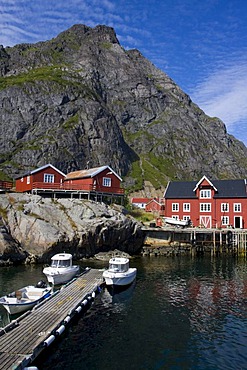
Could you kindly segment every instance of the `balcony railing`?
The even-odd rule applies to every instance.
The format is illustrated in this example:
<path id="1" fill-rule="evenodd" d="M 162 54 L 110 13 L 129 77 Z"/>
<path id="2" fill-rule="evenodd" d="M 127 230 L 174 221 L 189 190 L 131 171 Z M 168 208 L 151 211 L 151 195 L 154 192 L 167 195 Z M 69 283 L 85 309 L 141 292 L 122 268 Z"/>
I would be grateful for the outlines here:
<path id="1" fill-rule="evenodd" d="M 4 190 L 8 190 L 12 188 L 13 186 L 13 182 L 9 181 L 4 181 L 0 180 L 0 189 Z"/>
<path id="2" fill-rule="evenodd" d="M 71 184 L 66 182 L 62 183 L 52 183 L 38 182 L 34 182 L 32 185 L 32 190 L 48 190 L 69 191 L 82 191 L 91 192 L 91 191 L 107 193 L 116 194 L 124 194 L 124 189 L 111 187 L 96 186 L 89 184 Z"/>

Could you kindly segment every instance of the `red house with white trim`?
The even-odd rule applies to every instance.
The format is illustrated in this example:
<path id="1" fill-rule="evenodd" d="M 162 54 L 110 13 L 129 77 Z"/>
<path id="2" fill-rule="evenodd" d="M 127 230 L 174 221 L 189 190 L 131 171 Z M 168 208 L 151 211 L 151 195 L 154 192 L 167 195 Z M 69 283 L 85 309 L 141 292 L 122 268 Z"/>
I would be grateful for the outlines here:
<path id="1" fill-rule="evenodd" d="M 16 179 L 16 192 L 30 192 L 35 189 L 59 188 L 62 184 L 65 177 L 65 174 L 59 170 L 51 164 L 47 164 L 27 173 L 17 178 Z"/>
<path id="2" fill-rule="evenodd" d="M 131 200 L 131 205 L 134 207 L 138 207 L 136 208 L 144 209 L 144 211 L 147 204 L 151 199 L 152 198 L 141 198 L 133 197 Z"/>
<path id="3" fill-rule="evenodd" d="M 192 181 L 170 182 L 164 194 L 165 202 L 165 216 L 181 220 L 191 220 L 193 226 L 211 228 L 225 228 L 229 227 L 240 228 L 247 228 L 247 182 L 245 179 L 229 180 L 215 180 L 211 181 L 204 175 L 198 182 Z"/>
<path id="4" fill-rule="evenodd" d="M 121 184 L 122 180 L 120 176 L 113 171 L 108 165 L 99 167 L 83 170 L 74 171 L 67 174 L 64 179 L 64 186 L 66 189 L 83 190 L 91 192 L 107 193 L 119 195 L 124 194 L 124 189 L 121 188 Z"/>
<path id="5" fill-rule="evenodd" d="M 164 216 L 165 212 L 165 207 L 163 197 L 161 200 L 157 198 L 153 198 L 146 204 L 145 209 L 146 212 L 155 212 L 159 214 L 159 216 Z"/>

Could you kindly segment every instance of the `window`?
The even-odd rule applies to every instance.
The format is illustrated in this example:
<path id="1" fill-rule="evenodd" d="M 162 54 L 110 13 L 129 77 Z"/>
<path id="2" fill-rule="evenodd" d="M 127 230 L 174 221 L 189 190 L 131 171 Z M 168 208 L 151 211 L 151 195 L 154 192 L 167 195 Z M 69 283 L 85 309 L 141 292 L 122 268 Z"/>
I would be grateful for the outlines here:
<path id="1" fill-rule="evenodd" d="M 234 212 L 241 212 L 241 203 L 234 203 Z"/>
<path id="2" fill-rule="evenodd" d="M 211 189 L 201 189 L 200 192 L 200 198 L 211 198 Z"/>
<path id="3" fill-rule="evenodd" d="M 27 176 L 27 184 L 30 184 L 30 176 Z"/>
<path id="4" fill-rule="evenodd" d="M 179 217 L 176 215 L 172 215 L 172 218 L 176 220 L 179 220 Z"/>
<path id="5" fill-rule="evenodd" d="M 200 203 L 200 212 L 211 212 L 211 204 L 209 203 Z"/>
<path id="6" fill-rule="evenodd" d="M 190 203 L 184 203 L 183 206 L 183 211 L 186 212 L 190 212 Z"/>
<path id="7" fill-rule="evenodd" d="M 172 203 L 172 211 L 174 212 L 178 212 L 179 210 L 179 204 L 177 203 Z"/>
<path id="8" fill-rule="evenodd" d="M 103 177 L 103 186 L 107 187 L 111 187 L 111 178 L 109 178 Z"/>
<path id="9" fill-rule="evenodd" d="M 52 174 L 44 174 L 44 182 L 47 183 L 54 183 L 54 175 Z"/>
<path id="10" fill-rule="evenodd" d="M 221 212 L 229 212 L 229 203 L 222 203 L 221 206 Z"/>
<path id="11" fill-rule="evenodd" d="M 223 216 L 221 219 L 222 225 L 229 225 L 229 217 L 227 216 Z"/>
<path id="12" fill-rule="evenodd" d="M 188 221 L 190 220 L 190 216 L 186 215 L 187 216 L 183 216 L 183 220 Z"/>

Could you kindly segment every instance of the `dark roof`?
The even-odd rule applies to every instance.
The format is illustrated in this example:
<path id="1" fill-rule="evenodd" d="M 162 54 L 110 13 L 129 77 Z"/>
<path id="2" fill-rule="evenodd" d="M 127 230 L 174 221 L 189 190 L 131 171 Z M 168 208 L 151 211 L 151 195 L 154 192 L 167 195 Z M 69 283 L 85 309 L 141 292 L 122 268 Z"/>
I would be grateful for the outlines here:
<path id="1" fill-rule="evenodd" d="M 217 198 L 243 198 L 243 197 L 247 198 L 246 187 L 246 180 L 240 179 L 235 180 L 215 180 L 211 181 L 217 190 L 214 197 Z M 198 181 L 180 181 L 182 182 L 176 181 L 178 182 L 170 182 L 164 195 L 165 199 L 189 199 L 196 198 L 194 190 Z"/>

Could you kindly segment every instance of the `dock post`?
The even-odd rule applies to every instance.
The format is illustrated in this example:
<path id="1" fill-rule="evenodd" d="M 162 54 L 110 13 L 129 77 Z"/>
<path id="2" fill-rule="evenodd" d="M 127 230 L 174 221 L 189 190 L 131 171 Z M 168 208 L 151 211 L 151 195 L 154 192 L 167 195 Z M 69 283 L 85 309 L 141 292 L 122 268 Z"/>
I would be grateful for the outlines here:
<path id="1" fill-rule="evenodd" d="M 220 253 L 222 254 L 223 247 L 222 240 L 222 231 L 220 231 Z"/>
<path id="2" fill-rule="evenodd" d="M 215 255 L 216 251 L 216 242 L 215 229 L 213 232 L 213 255 Z"/>

